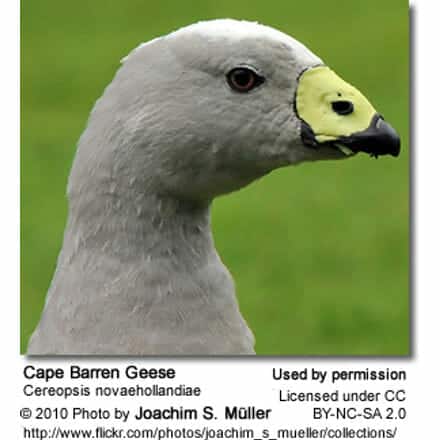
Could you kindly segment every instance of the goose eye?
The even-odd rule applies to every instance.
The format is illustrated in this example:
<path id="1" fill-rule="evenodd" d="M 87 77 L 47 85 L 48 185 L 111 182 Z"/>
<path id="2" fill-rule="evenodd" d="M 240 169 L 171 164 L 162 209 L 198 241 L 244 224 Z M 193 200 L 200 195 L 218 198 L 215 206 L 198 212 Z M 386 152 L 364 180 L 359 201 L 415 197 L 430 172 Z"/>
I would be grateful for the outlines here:
<path id="1" fill-rule="evenodd" d="M 230 87 L 234 90 L 238 92 L 243 93 L 248 92 L 259 85 L 264 82 L 264 78 L 260 76 L 250 69 L 241 67 L 242 68 L 236 68 L 230 71 L 227 75 L 227 80 Z"/>
<path id="2" fill-rule="evenodd" d="M 340 115 L 347 115 L 353 113 L 354 109 L 354 108 L 353 104 L 349 101 L 345 101 L 341 100 L 342 101 L 336 101 L 332 102 L 332 108 L 334 112 Z"/>

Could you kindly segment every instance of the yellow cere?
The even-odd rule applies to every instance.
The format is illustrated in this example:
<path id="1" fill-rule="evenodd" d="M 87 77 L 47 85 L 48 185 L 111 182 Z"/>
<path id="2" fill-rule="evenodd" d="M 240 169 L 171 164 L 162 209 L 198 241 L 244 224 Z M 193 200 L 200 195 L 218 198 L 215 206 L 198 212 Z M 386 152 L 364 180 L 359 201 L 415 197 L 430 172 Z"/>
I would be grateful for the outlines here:
<path id="1" fill-rule="evenodd" d="M 343 80 L 326 66 L 320 66 L 305 71 L 300 77 L 296 97 L 296 107 L 299 117 L 306 122 L 312 129 L 318 142 L 334 141 L 342 136 L 347 136 L 367 129 L 376 111 L 367 99 L 355 88 Z M 333 109 L 331 103 L 335 101 L 349 101 L 353 104 L 354 110 L 351 114 L 339 115 Z"/>

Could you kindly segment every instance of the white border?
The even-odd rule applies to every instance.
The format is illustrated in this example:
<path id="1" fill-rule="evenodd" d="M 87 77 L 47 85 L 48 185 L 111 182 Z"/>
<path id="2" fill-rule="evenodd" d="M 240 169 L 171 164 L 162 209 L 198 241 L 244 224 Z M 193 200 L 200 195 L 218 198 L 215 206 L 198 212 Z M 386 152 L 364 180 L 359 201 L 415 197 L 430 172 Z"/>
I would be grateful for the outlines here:
<path id="1" fill-rule="evenodd" d="M 414 22 L 413 33 L 413 58 L 415 78 L 413 82 L 413 164 L 413 203 L 414 275 L 414 337 L 415 359 L 392 362 L 394 367 L 408 366 L 410 373 L 410 429 L 403 438 L 414 438 L 427 433 L 433 439 L 437 432 L 439 351 L 439 308 L 440 284 L 439 280 L 440 260 L 439 256 L 440 240 L 439 190 L 440 148 L 438 134 L 440 119 L 439 57 L 438 52 L 440 3 L 423 1 L 412 1 Z M 1 377 L 1 394 L 3 403 L 1 411 L 2 427 L 2 438 L 20 438 L 18 411 L 20 401 L 22 358 L 18 355 L 19 327 L 19 150 L 19 3 L 3 2 L 0 13 L 0 27 L 2 46 L 2 63 L 0 87 L 2 126 L 0 167 L 1 233 L 2 314 L 0 319 L 2 348 Z M 319 367 L 335 366 L 335 361 L 319 361 Z M 249 376 L 253 376 L 255 369 L 248 363 Z M 198 373 L 202 379 L 205 370 L 201 369 Z M 351 362 L 343 359 L 343 365 L 348 366 Z M 291 361 L 292 366 L 301 361 Z M 356 361 L 358 366 L 364 361 Z"/>

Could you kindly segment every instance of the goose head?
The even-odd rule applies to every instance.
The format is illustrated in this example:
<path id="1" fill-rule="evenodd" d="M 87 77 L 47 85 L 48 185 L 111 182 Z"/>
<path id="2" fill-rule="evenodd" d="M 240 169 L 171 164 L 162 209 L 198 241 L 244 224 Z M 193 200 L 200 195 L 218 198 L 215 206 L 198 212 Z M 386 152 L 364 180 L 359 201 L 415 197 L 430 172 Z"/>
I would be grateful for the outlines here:
<path id="1" fill-rule="evenodd" d="M 92 112 L 89 125 L 93 133 L 103 133 L 106 140 L 112 141 L 113 147 L 102 152 L 104 156 L 112 154 L 112 161 L 118 165 L 118 174 L 135 176 L 144 187 L 179 198 L 201 201 L 208 201 L 219 195 L 236 190 L 277 168 L 309 161 L 349 158 L 361 152 L 375 156 L 399 154 L 400 142 L 396 132 L 357 89 L 343 80 L 319 58 L 298 41 L 272 28 L 255 23 L 231 20 L 214 20 L 191 25 L 139 46 L 123 59 L 121 67 Z"/>
<path id="2" fill-rule="evenodd" d="M 62 249 L 41 322 L 32 339 L 29 352 L 34 354 L 113 353 L 123 354 L 228 353 L 253 353 L 253 338 L 239 311 L 232 280 L 216 253 L 210 229 L 209 203 L 217 196 L 239 189 L 277 168 L 311 161 L 348 158 L 362 152 L 373 155 L 399 155 L 399 137 L 360 92 L 343 80 L 301 43 L 274 29 L 254 23 L 230 20 L 217 20 L 192 25 L 141 45 L 129 54 L 91 113 L 87 127 L 80 139 L 69 181 L 69 218 Z"/>

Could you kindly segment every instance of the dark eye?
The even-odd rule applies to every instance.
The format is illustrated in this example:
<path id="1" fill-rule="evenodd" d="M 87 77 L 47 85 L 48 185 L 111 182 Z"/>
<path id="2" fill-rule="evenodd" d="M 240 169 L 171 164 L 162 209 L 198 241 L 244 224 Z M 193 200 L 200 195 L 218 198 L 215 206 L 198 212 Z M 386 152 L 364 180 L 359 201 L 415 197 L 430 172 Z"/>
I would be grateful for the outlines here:
<path id="1" fill-rule="evenodd" d="M 349 101 L 335 101 L 333 102 L 332 103 L 332 107 L 333 111 L 340 115 L 346 115 L 350 114 L 354 111 L 354 107 L 352 103 Z"/>
<path id="2" fill-rule="evenodd" d="M 227 74 L 227 80 L 230 87 L 234 90 L 241 93 L 249 92 L 251 90 L 264 82 L 264 78 L 255 73 L 254 71 L 248 68 L 241 67 L 239 68 L 235 68 Z"/>

